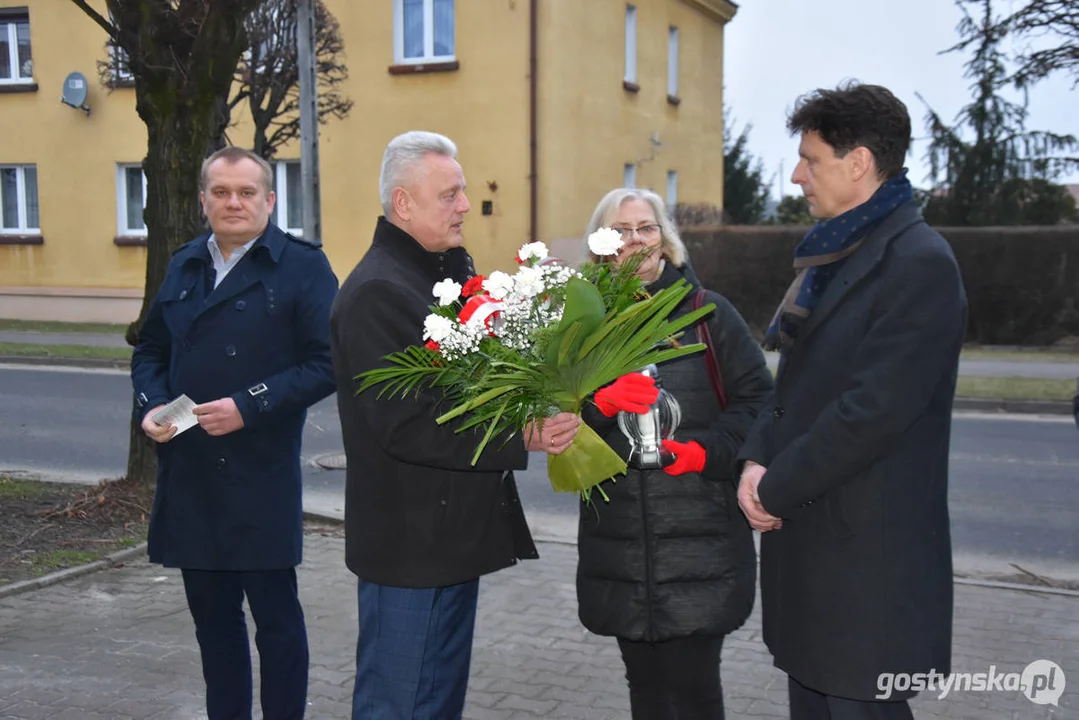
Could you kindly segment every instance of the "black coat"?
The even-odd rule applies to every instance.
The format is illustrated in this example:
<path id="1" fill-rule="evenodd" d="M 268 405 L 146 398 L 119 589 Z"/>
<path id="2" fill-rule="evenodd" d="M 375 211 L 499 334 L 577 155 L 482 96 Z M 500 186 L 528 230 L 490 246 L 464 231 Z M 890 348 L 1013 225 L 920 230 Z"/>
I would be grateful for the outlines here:
<path id="1" fill-rule="evenodd" d="M 609 503 L 594 491 L 591 506 L 582 502 L 579 525 L 577 588 L 580 620 L 591 632 L 633 640 L 660 641 L 693 635 L 724 635 L 739 627 L 751 613 L 755 591 L 756 558 L 750 529 L 737 504 L 733 465 L 736 454 L 759 411 L 770 403 L 772 379 L 759 346 L 740 315 L 724 297 L 707 291 L 705 303 L 716 303 L 716 311 L 705 320 L 712 336 L 730 404 L 723 412 L 709 378 L 704 351 L 659 365 L 661 385 L 679 401 L 683 417 L 673 439 L 683 442 L 696 439 L 706 450 L 705 471 L 673 477 L 660 470 L 630 470 L 625 477 L 601 483 Z M 591 405 L 583 416 L 620 455 L 628 457 L 630 445 L 613 418 L 605 418 Z M 669 262 L 651 289 L 658 290 L 673 283 L 683 274 Z M 690 312 L 695 288 L 671 317 Z M 685 339 L 696 342 L 692 328 Z"/>
<path id="2" fill-rule="evenodd" d="M 381 385 L 357 395 L 357 374 L 388 364 L 381 358 L 411 345 L 422 345 L 423 322 L 433 301 L 432 286 L 447 276 L 462 284 L 474 274 L 471 259 L 463 248 L 431 254 L 405 232 L 380 217 L 371 247 L 344 283 L 333 306 L 331 329 L 338 402 L 347 459 L 346 510 L 346 563 L 363 580 L 396 587 L 442 587 L 467 581 L 516 563 L 518 559 L 538 557 L 521 508 L 511 470 L 526 468 L 527 454 L 519 434 L 505 442 L 495 437 L 473 467 L 470 462 L 481 436 L 472 432 L 456 433 L 454 423 L 439 426 L 434 419 L 448 408 L 435 390 L 413 396 L 377 399 Z"/>
<path id="3" fill-rule="evenodd" d="M 806 686 L 827 694 L 862 700 L 874 700 L 879 672 L 950 672 L 952 573 L 947 487 L 951 411 L 966 320 L 966 301 L 959 271 L 947 242 L 924 222 L 913 202 L 888 215 L 837 273 L 791 349 L 780 361 L 773 413 L 763 414 L 740 455 L 768 468 L 758 490 L 764 509 L 785 520 L 782 529 L 761 535 L 761 579 L 764 638 L 778 666 Z"/>
<path id="4" fill-rule="evenodd" d="M 213 267 L 205 235 L 177 249 L 141 330 L 131 363 L 134 390 L 143 413 L 184 393 L 198 404 L 231 396 L 244 419 L 243 429 L 215 438 L 196 426 L 158 447 L 159 466 L 148 540 L 150 561 L 187 569 L 242 571 L 290 568 L 300 563 L 302 552 L 302 513 L 301 442 L 307 407 L 330 394 L 334 388 L 329 345 L 329 313 L 338 283 L 320 247 L 282 232 L 272 224 L 214 290 Z"/>

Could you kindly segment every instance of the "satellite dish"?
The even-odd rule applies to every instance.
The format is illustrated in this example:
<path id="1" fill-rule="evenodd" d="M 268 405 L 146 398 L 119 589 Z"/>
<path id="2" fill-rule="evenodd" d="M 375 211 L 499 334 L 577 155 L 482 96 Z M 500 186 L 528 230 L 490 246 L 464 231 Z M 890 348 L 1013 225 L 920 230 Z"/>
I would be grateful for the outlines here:
<path id="1" fill-rule="evenodd" d="M 64 79 L 61 102 L 75 108 L 84 110 L 88 117 L 90 113 L 90 107 L 85 104 L 88 92 L 88 83 L 86 78 L 82 73 L 76 72 L 72 72 Z"/>

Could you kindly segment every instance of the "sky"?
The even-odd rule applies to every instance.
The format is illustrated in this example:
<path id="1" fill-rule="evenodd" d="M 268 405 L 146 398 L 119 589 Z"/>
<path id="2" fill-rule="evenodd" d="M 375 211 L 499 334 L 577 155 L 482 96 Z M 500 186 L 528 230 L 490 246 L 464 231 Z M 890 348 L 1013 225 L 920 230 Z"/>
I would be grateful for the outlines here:
<path id="1" fill-rule="evenodd" d="M 927 144 L 924 118 L 927 110 L 916 92 L 949 123 L 971 98 L 970 80 L 963 78 L 966 53 L 938 54 L 958 41 L 956 30 L 962 12 L 949 0 L 738 0 L 739 11 L 725 30 L 725 102 L 730 108 L 737 133 L 747 123 L 752 125 L 749 141 L 750 152 L 763 160 L 766 178 L 772 178 L 772 194 L 801 195 L 799 188 L 788 181 L 797 161 L 797 138 L 790 137 L 785 128 L 786 117 L 799 95 L 819 87 L 834 87 L 848 78 L 885 86 L 907 105 L 911 115 L 914 141 L 908 160 L 909 176 L 916 187 L 928 187 L 928 164 L 923 160 Z M 1070 77 L 1057 73 L 1029 92 L 1027 128 L 1079 135 L 1079 88 L 1072 90 Z M 1021 0 L 997 0 L 994 10 L 1006 14 Z M 1060 178 L 1060 182 L 1079 183 L 1079 172 Z M 778 177 L 782 162 L 782 183 Z"/>

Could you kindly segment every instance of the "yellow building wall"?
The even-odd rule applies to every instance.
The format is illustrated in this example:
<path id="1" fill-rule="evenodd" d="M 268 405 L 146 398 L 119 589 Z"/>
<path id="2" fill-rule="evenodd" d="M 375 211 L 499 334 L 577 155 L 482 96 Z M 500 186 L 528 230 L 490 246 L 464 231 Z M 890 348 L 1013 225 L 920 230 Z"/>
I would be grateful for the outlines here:
<path id="1" fill-rule="evenodd" d="M 722 204 L 722 23 L 696 6 L 724 0 L 638 0 L 638 94 L 622 89 L 625 3 L 619 0 L 540 0 L 538 6 L 538 240 L 579 237 L 597 200 L 609 189 L 621 186 L 624 162 L 639 162 L 637 184 L 665 195 L 667 170 L 678 170 L 680 202 Z M 320 127 L 323 245 L 339 278 L 347 274 L 368 248 L 379 208 L 378 171 L 386 142 L 403 131 L 422 128 L 446 134 L 457 143 L 473 209 L 465 223 L 465 239 L 480 272 L 514 267 L 515 249 L 529 238 L 529 0 L 457 0 L 455 21 L 456 71 L 394 75 L 393 2 L 326 1 L 340 24 L 350 77 L 340 89 L 355 102 L 349 117 Z M 29 7 L 36 93 L 0 94 L 0 162 L 37 164 L 43 246 L 0 245 L 0 316 L 5 315 L 5 291 L 54 295 L 109 295 L 141 298 L 146 252 L 142 247 L 117 247 L 116 163 L 139 163 L 146 152 L 146 131 L 135 111 L 133 88 L 109 90 L 99 83 L 96 62 L 105 58 L 105 33 L 69 1 L 0 0 L 0 7 Z M 672 24 L 680 29 L 680 106 L 667 103 L 667 28 Z M 58 102 L 65 76 L 76 69 L 88 77 L 90 116 Z M 239 108 L 228 136 L 235 145 L 250 145 L 248 114 Z M 279 150 L 278 160 L 299 158 L 298 142 Z M 133 318 L 138 303 L 131 300 L 117 321 Z M 493 215 L 480 214 L 483 200 L 493 201 Z M 103 12 L 104 0 L 90 3 Z"/>
<path id="2" fill-rule="evenodd" d="M 457 3 L 455 40 L 458 71 L 394 75 L 392 2 L 366 3 L 334 0 L 327 3 L 341 24 L 350 77 L 341 90 L 355 102 L 348 118 L 320 127 L 323 242 L 337 275 L 344 277 L 367 249 L 379 213 L 378 177 L 383 148 L 393 136 L 410 129 L 424 129 L 444 133 L 457 142 L 473 208 L 465 223 L 466 242 L 481 269 L 512 264 L 515 249 L 528 238 L 528 7 L 526 2 Z M 44 246 L 0 245 L 0 287 L 42 288 L 45 293 L 71 294 L 74 288 L 142 290 L 146 249 L 114 245 L 117 232 L 116 164 L 141 162 L 146 150 L 146 129 L 134 110 L 134 89 L 122 88 L 110 92 L 98 82 L 96 62 L 105 57 L 105 34 L 72 3 L 32 2 L 30 17 L 36 93 L 0 94 L 0 163 L 36 163 L 38 171 L 40 213 Z M 76 69 L 88 78 L 91 116 L 58 102 L 64 77 Z M 249 114 L 239 107 L 228 135 L 235 145 L 250 145 Z M 277 160 L 299 158 L 298 143 L 280 150 Z M 493 200 L 493 215 L 481 216 L 481 200 Z M 0 7 L 26 5 L 0 0 Z"/>
<path id="3" fill-rule="evenodd" d="M 29 2 L 33 75 L 39 89 L 35 92 L 0 94 L 0 164 L 37 164 L 42 245 L 0 245 L 0 286 L 48 286 L 66 288 L 142 288 L 145 269 L 145 248 L 117 246 L 113 243 L 117 232 L 116 163 L 139 163 L 145 154 L 145 127 L 134 111 L 134 90 L 120 88 L 111 93 L 98 82 L 96 61 L 105 57 L 105 34 L 71 2 Z M 59 102 L 65 77 L 75 70 L 88 77 L 90 115 Z M 0 7 L 27 6 L 24 2 L 0 2 Z"/>
<path id="4" fill-rule="evenodd" d="M 678 202 L 722 205 L 722 125 L 723 23 L 684 0 L 633 0 L 637 10 L 637 93 L 624 89 L 626 1 L 620 0 L 554 0 L 541 4 L 540 72 L 539 208 L 540 236 L 555 239 L 580 238 L 596 205 L 607 191 L 622 186 L 624 164 L 637 163 L 637 186 L 652 189 L 666 199 L 668 170 L 678 172 Z M 679 28 L 679 105 L 668 103 L 668 27 Z"/>
<path id="5" fill-rule="evenodd" d="M 457 144 L 472 206 L 464 225 L 465 244 L 475 258 L 478 272 L 512 265 L 516 248 L 528 239 L 528 1 L 457 1 L 455 50 L 460 69 L 447 72 L 393 75 L 387 71 L 394 61 L 392 2 L 327 1 L 341 25 L 350 75 L 342 90 L 356 103 L 346 121 L 333 121 L 320 129 L 321 146 L 323 243 L 336 272 L 342 277 L 347 274 L 369 246 L 380 207 L 378 189 L 379 170 L 385 145 L 396 135 L 409 130 L 427 130 L 445 134 Z M 493 201 L 493 214 L 481 216 L 481 201 Z"/>

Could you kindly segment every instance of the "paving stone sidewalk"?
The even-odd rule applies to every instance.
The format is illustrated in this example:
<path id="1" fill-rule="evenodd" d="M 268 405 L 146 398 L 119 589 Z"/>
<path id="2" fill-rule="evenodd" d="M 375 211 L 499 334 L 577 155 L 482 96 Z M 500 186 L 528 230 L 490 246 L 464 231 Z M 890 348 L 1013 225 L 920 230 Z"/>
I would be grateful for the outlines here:
<path id="1" fill-rule="evenodd" d="M 67 720 L 193 720 L 205 717 L 197 648 L 178 573 L 137 559 L 122 567 L 87 575 L 53 586 L 0 599 L 0 718 Z M 471 678 L 465 717 L 474 720 L 521 720 L 537 718 L 629 719 L 628 700 L 615 641 L 589 635 L 577 621 L 574 588 L 575 549 L 569 544 L 540 543 L 541 558 L 488 577 L 482 582 Z M 954 653 L 956 672 L 1021 672 L 1032 661 L 1045 658 L 1058 664 L 1069 682 L 1058 707 L 1034 704 L 1020 692 L 956 692 L 942 700 L 924 696 L 914 701 L 916 718 L 1079 718 L 1079 597 L 957 584 Z M 308 533 L 300 577 L 311 642 L 310 719 L 349 717 L 356 630 L 355 583 L 343 564 L 343 540 L 338 529 Z M 785 679 L 772 665 L 761 640 L 758 611 L 725 643 L 722 672 L 729 718 L 786 718 Z"/>

